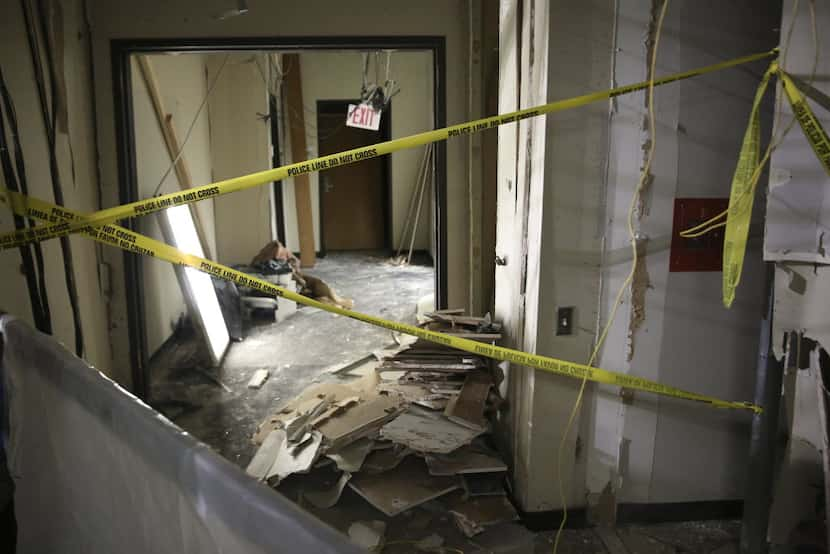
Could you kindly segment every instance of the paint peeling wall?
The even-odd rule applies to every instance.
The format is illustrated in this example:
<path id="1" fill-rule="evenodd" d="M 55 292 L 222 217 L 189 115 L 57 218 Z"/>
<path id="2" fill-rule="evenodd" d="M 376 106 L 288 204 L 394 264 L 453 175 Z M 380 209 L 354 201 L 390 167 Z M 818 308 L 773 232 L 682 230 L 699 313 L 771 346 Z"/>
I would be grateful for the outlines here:
<path id="1" fill-rule="evenodd" d="M 721 272 L 670 273 L 668 265 L 674 198 L 727 198 L 754 91 L 765 64 L 761 63 L 658 88 L 655 92 L 657 139 L 652 181 L 636 214 L 635 231 L 645 249 L 642 282 L 635 277 L 633 301 L 627 298 L 603 350 L 601 366 L 715 396 L 745 400 L 752 398 L 761 301 L 760 229 L 754 225 L 737 302 L 730 311 L 721 306 Z M 678 502 L 742 498 L 744 463 L 748 449 L 749 417 L 745 414 L 722 412 L 670 399 L 637 393 L 624 401 L 611 389 L 595 395 L 595 423 L 590 441 L 595 455 L 589 462 L 588 493 L 599 494 L 610 481 L 619 503 Z M 776 42 L 777 11 L 747 1 L 726 4 L 721 2 L 671 3 L 658 48 L 657 75 L 670 73 L 772 48 Z M 630 265 L 631 257 L 625 223 L 632 193 L 640 171 L 647 142 L 644 93 L 621 96 L 612 119 L 606 250 L 603 272 L 605 315 Z M 655 11 L 651 3 L 621 0 L 617 31 L 616 78 L 622 84 L 647 78 L 648 38 L 654 29 Z"/>
<path id="2" fill-rule="evenodd" d="M 587 362 L 599 328 L 606 323 L 614 297 L 629 270 L 632 254 L 625 222 L 648 145 L 645 92 L 549 116 L 545 122 L 544 158 L 524 155 L 528 140 L 519 127 L 516 174 L 519 183 L 526 178 L 530 201 L 506 187 L 511 174 L 510 144 L 500 144 L 498 254 L 505 254 L 509 264 L 497 271 L 497 313 L 505 319 L 513 344 L 560 358 Z M 662 87 L 656 93 L 657 150 L 649 186 L 635 214 L 642 266 L 635 280 L 635 295 L 625 297 L 599 360 L 602 367 L 725 398 L 751 399 L 760 317 L 760 240 L 752 240 L 737 303 L 729 312 L 720 304 L 721 273 L 668 273 L 674 199 L 678 197 L 727 197 L 754 91 L 764 63 Z M 569 507 L 612 502 L 635 503 L 676 502 L 740 498 L 749 433 L 749 416 L 589 384 L 582 409 L 562 452 L 564 485 Z M 615 5 L 598 1 L 579 5 L 552 1 L 547 22 L 533 30 L 547 35 L 546 94 L 548 101 L 645 80 L 658 4 L 642 0 L 619 0 Z M 513 409 L 515 478 L 521 506 L 528 512 L 562 508 L 556 476 L 558 447 L 580 383 L 548 374 L 512 370 L 509 382 Z M 771 48 L 775 44 L 778 13 L 748 0 L 726 4 L 712 0 L 702 3 L 672 2 L 663 28 L 656 73 L 664 75 Z M 575 307 L 574 335 L 556 336 L 556 309 L 563 306 Z M 519 81 L 525 99 L 527 56 L 523 50 L 519 78 L 503 69 L 500 88 L 509 92 L 512 81 Z M 502 3 L 502 42 L 510 40 L 509 15 L 518 2 Z M 533 2 L 522 2 L 523 34 Z M 525 35 L 515 42 L 526 47 Z"/>

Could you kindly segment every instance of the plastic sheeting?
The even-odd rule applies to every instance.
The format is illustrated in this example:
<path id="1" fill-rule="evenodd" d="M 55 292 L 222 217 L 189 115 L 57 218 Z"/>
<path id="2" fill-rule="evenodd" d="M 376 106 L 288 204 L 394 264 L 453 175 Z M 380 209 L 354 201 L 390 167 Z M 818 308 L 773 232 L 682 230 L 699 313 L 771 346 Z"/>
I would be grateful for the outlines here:
<path id="1" fill-rule="evenodd" d="M 2 368 L 6 396 L 0 404 L 6 407 L 9 426 L 7 449 L 9 469 L 15 483 L 15 503 L 19 529 L 18 552 L 105 553 L 233 553 L 286 552 L 343 553 L 360 551 L 341 535 L 269 488 L 258 483 L 48 337 L 9 317 L 0 317 L 0 333 L 4 342 Z"/>

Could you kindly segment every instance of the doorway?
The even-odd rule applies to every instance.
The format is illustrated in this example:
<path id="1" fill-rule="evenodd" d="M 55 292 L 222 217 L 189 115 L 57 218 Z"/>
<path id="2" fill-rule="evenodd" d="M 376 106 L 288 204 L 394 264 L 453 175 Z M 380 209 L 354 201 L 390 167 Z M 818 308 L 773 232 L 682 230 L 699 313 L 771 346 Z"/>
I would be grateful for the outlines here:
<path id="1" fill-rule="evenodd" d="M 383 156 L 362 162 L 338 167 L 322 173 L 319 180 L 319 195 L 321 251 L 391 250 L 390 219 L 391 215 L 389 157 Z M 355 100 L 322 100 L 317 102 L 318 151 L 321 156 L 366 146 L 391 139 L 391 107 L 385 108 L 379 132 L 346 126 L 345 121 L 349 104 L 357 104 Z"/>
<path id="2" fill-rule="evenodd" d="M 429 54 L 431 75 L 428 92 L 434 101 L 430 124 L 434 128 L 446 127 L 446 46 L 444 36 L 399 36 L 394 37 L 237 37 L 181 39 L 118 39 L 111 42 L 115 88 L 114 95 L 118 157 L 120 202 L 125 203 L 144 198 L 139 184 L 136 151 L 137 141 L 133 100 L 134 87 L 139 86 L 132 74 L 132 57 L 138 55 L 189 54 L 221 57 L 229 52 L 249 58 L 253 54 L 264 51 L 324 53 L 342 51 L 365 51 L 425 52 Z M 143 267 L 145 261 L 135 254 L 124 252 L 124 285 L 127 295 L 131 369 L 135 394 L 146 399 L 150 390 L 148 362 L 153 350 L 148 343 L 145 324 L 147 317 L 143 291 L 145 283 Z M 430 257 L 434 266 L 432 277 L 436 307 L 446 307 L 447 299 L 447 168 L 446 143 L 440 142 L 435 145 L 435 182 L 432 188 L 432 220 L 429 229 Z M 274 204 L 283 208 L 278 213 L 291 214 L 294 200 L 280 187 L 275 187 Z M 275 239 L 284 237 L 288 243 L 290 216 L 284 219 L 275 219 Z M 125 225 L 136 229 L 138 221 L 127 221 Z M 267 106 L 259 112 L 266 114 L 272 110 Z M 231 63 L 228 73 L 234 68 Z"/>

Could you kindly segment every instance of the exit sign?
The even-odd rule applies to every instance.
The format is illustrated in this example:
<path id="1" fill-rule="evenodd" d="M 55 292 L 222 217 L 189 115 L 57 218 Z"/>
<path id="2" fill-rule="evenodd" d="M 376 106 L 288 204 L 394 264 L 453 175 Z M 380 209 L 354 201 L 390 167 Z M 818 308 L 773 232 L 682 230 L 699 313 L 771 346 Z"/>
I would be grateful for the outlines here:
<path id="1" fill-rule="evenodd" d="M 380 111 L 367 104 L 358 104 L 360 105 L 349 104 L 347 114 L 346 125 L 359 128 L 376 131 L 379 129 L 381 115 Z"/>

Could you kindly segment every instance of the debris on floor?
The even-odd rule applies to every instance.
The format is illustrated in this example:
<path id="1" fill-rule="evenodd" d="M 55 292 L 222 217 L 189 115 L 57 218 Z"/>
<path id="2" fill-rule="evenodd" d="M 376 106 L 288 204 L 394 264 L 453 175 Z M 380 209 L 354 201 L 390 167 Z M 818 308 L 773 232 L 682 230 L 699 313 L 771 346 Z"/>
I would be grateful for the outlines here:
<path id="1" fill-rule="evenodd" d="M 255 371 L 247 385 L 248 388 L 257 389 L 261 388 L 265 381 L 269 376 L 269 371 L 266 369 L 260 369 Z"/>
<path id="2" fill-rule="evenodd" d="M 502 401 L 497 390 L 503 374 L 489 359 L 428 341 L 401 336 L 392 346 L 374 352 L 373 372 L 362 372 L 348 384 L 328 383 L 312 385 L 264 420 L 253 437 L 260 447 L 248 468 L 249 474 L 276 487 L 286 476 L 319 470 L 332 476 L 324 487 L 309 477 L 300 476 L 301 498 L 317 508 L 326 509 L 335 506 L 347 487 L 385 516 L 394 517 L 419 506 L 435 506 L 468 537 L 476 536 L 498 525 L 515 521 L 518 517 L 505 492 L 506 464 L 494 447 L 490 434 L 492 417 Z M 487 317 L 468 317 L 459 310 L 426 313 L 422 327 L 489 342 L 499 339 L 500 326 Z M 367 522 L 356 522 L 349 531 L 351 537 L 364 543 L 380 544 L 383 532 Z M 358 365 L 371 361 L 362 357 Z M 354 368 L 354 362 L 342 367 Z"/>

